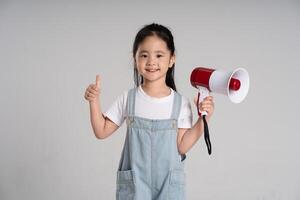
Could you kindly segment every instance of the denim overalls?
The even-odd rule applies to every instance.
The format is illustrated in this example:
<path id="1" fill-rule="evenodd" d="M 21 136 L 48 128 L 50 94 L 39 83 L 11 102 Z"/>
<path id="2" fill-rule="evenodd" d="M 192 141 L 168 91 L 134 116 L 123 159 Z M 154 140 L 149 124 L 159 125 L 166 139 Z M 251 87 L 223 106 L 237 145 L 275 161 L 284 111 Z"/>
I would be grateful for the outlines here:
<path id="1" fill-rule="evenodd" d="M 117 179 L 116 200 L 185 200 L 185 182 L 184 163 L 185 155 L 180 155 L 177 146 L 177 121 L 181 106 L 181 96 L 175 91 L 171 119 L 156 120 L 148 119 L 135 116 L 135 96 L 138 89 L 134 88 L 128 91 L 127 104 L 127 110 L 128 116 L 126 120 L 127 126 L 127 133 L 117 173 Z"/>

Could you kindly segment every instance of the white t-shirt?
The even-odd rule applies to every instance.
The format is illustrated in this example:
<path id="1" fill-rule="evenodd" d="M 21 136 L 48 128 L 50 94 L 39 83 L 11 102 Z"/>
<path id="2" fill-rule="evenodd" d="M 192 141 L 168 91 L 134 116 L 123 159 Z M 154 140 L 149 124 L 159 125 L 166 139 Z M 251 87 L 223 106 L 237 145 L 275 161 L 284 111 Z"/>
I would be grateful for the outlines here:
<path id="1" fill-rule="evenodd" d="M 174 90 L 171 89 L 171 94 L 165 97 L 159 98 L 150 96 L 144 92 L 141 86 L 139 86 L 137 92 L 135 102 L 135 116 L 150 119 L 170 119 L 172 113 L 172 109 L 174 96 Z M 128 91 L 126 91 L 121 95 L 119 96 L 111 106 L 104 114 L 107 117 L 117 125 L 121 126 L 127 116 L 127 112 L 126 108 Z M 178 128 L 192 128 L 192 112 L 190 103 L 187 98 L 182 96 L 181 106 L 180 113 L 178 119 Z"/>

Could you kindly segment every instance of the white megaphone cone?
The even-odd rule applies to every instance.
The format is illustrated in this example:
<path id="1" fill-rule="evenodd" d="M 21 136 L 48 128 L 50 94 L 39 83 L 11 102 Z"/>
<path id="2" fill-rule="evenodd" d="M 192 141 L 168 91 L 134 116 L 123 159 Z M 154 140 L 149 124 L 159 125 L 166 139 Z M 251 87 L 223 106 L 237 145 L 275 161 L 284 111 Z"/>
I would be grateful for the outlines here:
<path id="1" fill-rule="evenodd" d="M 228 96 L 230 100 L 234 103 L 239 103 L 243 101 L 247 95 L 249 88 L 249 76 L 247 71 L 242 68 L 238 68 L 233 71 L 218 70 L 202 67 L 196 67 L 192 72 L 190 77 L 190 81 L 192 85 L 198 89 L 198 93 L 197 108 L 198 114 L 203 117 L 204 125 L 204 134 L 209 153 L 211 155 L 211 148 L 209 136 L 207 123 L 205 119 L 207 112 L 199 110 L 199 104 L 205 97 L 209 96 L 209 92 L 220 93 Z"/>
<path id="2" fill-rule="evenodd" d="M 209 88 L 211 92 L 223 94 L 228 96 L 230 100 L 234 103 L 239 103 L 243 101 L 247 95 L 249 88 L 249 77 L 248 73 L 245 69 L 241 68 L 238 68 L 233 71 L 229 72 L 221 70 L 216 70 L 212 73 L 210 78 L 209 81 Z"/>

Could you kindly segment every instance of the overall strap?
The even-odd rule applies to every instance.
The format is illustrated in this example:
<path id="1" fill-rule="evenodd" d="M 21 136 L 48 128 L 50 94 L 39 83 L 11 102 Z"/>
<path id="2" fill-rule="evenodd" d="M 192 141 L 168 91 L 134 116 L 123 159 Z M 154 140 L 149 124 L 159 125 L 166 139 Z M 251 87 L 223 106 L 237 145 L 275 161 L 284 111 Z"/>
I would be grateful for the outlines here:
<path id="1" fill-rule="evenodd" d="M 127 110 L 128 116 L 134 116 L 135 112 L 135 100 L 136 92 L 136 88 L 133 88 L 128 91 L 127 100 Z"/>
<path id="2" fill-rule="evenodd" d="M 182 98 L 180 94 L 179 94 L 175 91 L 174 90 L 174 95 L 173 106 L 172 110 L 171 119 L 175 119 L 177 120 L 179 116 L 181 107 L 181 103 L 182 99 L 180 98 Z"/>

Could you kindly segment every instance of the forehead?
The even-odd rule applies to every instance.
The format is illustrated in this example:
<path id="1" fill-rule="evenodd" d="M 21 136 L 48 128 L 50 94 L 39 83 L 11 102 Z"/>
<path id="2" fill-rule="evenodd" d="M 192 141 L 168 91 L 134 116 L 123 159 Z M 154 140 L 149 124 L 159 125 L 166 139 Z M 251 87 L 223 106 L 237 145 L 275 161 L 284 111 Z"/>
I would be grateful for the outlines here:
<path id="1" fill-rule="evenodd" d="M 165 41 L 160 38 L 156 36 L 148 36 L 141 42 L 138 48 L 138 51 L 169 51 L 167 47 L 167 45 Z"/>

